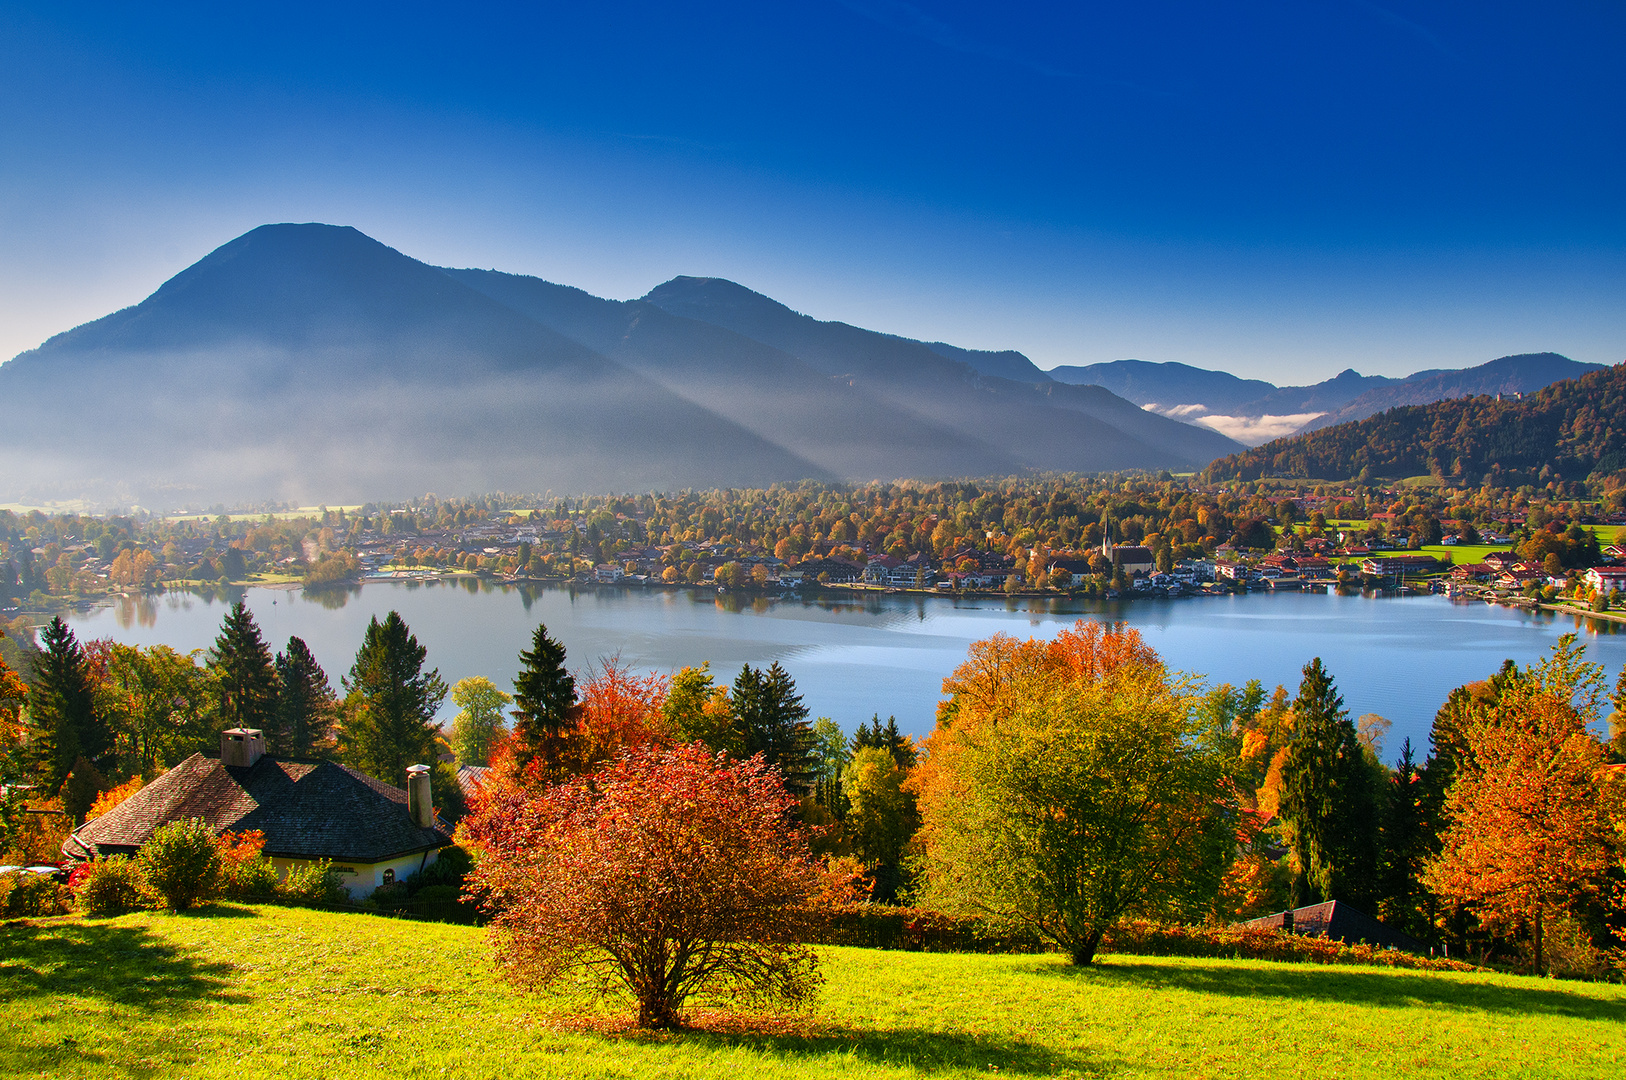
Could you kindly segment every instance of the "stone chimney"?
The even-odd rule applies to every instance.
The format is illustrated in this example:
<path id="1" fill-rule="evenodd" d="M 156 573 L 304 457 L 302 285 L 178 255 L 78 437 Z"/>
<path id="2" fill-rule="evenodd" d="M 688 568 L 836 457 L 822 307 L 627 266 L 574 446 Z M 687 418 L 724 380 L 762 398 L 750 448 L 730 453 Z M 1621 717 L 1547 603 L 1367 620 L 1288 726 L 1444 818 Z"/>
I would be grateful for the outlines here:
<path id="1" fill-rule="evenodd" d="M 408 767 L 407 772 L 408 812 L 414 824 L 426 828 L 434 828 L 435 820 L 432 802 L 431 775 L 430 765 L 416 764 Z"/>
<path id="2" fill-rule="evenodd" d="M 223 765 L 246 768 L 254 765 L 264 753 L 264 740 L 260 729 L 235 728 L 223 730 L 221 737 L 221 761 Z"/>

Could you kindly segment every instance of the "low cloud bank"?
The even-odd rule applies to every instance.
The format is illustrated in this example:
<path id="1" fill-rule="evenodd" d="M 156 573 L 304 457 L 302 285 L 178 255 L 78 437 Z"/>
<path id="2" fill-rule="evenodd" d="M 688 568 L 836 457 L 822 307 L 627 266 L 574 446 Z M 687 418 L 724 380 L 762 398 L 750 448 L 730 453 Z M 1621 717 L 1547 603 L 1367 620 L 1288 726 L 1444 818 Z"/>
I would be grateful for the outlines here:
<path id="1" fill-rule="evenodd" d="M 1166 406 L 1147 402 L 1143 407 L 1148 410 L 1170 418 L 1207 427 L 1250 447 L 1256 446 L 1292 434 L 1313 420 L 1327 414 L 1320 412 L 1293 414 L 1267 414 L 1259 416 L 1237 416 L 1208 413 L 1205 406 L 1198 404 L 1182 404 Z"/>

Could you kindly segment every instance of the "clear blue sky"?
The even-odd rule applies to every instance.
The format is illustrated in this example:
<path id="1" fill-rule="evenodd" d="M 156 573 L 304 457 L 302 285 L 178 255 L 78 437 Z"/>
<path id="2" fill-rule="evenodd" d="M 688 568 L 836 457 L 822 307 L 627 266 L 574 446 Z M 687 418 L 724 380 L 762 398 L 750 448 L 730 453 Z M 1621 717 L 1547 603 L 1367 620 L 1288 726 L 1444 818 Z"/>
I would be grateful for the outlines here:
<path id="1" fill-rule="evenodd" d="M 419 259 L 525 272 L 629 298 L 676 274 L 728 276 L 814 315 L 976 347 L 1019 347 L 1044 367 L 1125 358 L 1176 360 L 1284 382 L 1314 381 L 1346 367 L 1389 375 L 1548 348 L 1594 363 L 1626 360 L 1626 5 L 1616 3 L 1157 2 L 1035 5 L 761 1 L 748 3 L 274 5 L 0 4 L 0 356 L 134 301 L 220 243 L 268 220 L 349 223 Z"/>

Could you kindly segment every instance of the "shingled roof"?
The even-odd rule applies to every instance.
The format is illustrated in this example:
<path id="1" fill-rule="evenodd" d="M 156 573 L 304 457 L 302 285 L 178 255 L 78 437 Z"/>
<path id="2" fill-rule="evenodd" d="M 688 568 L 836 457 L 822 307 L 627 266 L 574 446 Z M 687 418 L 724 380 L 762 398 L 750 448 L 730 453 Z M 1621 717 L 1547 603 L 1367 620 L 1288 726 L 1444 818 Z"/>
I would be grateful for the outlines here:
<path id="1" fill-rule="evenodd" d="M 265 836 L 264 854 L 274 857 L 372 863 L 453 843 L 445 830 L 416 826 L 408 811 L 408 792 L 336 763 L 286 760 L 262 756 L 250 767 L 227 766 L 217 759 L 194 754 L 104 815 L 80 827 L 63 845 L 64 854 L 74 858 L 129 853 L 140 847 L 160 824 L 199 817 L 217 832 L 260 830 Z"/>

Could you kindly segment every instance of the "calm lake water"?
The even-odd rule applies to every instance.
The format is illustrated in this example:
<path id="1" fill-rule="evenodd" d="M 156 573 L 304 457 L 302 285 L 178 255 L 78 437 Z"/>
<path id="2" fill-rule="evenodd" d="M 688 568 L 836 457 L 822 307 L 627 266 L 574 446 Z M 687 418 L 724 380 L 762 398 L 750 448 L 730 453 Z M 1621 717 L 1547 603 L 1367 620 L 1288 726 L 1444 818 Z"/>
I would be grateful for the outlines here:
<path id="1" fill-rule="evenodd" d="M 968 644 L 997 632 L 1047 638 L 1081 619 L 1128 622 L 1175 668 L 1203 674 L 1213 684 L 1254 679 L 1295 690 L 1303 664 L 1319 655 L 1334 675 L 1352 716 L 1375 711 L 1395 722 L 1384 755 L 1392 759 L 1405 736 L 1424 752 L 1434 711 L 1454 686 L 1490 675 L 1506 657 L 1526 664 L 1540 658 L 1564 631 L 1578 630 L 1591 658 L 1607 665 L 1612 679 L 1626 661 L 1626 636 L 1613 625 L 1435 597 L 1389 598 L 1290 593 L 1116 603 L 1076 600 L 871 596 L 846 601 L 759 599 L 682 591 L 500 587 L 465 579 L 441 582 L 376 582 L 345 592 L 314 594 L 272 589 L 230 590 L 211 597 L 177 592 L 90 610 L 69 620 L 81 639 L 108 637 L 135 644 L 165 643 L 182 651 L 209 647 L 231 600 L 243 595 L 274 650 L 294 634 L 305 639 L 336 685 L 348 670 L 369 619 L 398 609 L 447 683 L 480 674 L 509 690 L 523 649 L 539 621 L 565 644 L 573 668 L 615 655 L 637 667 L 666 671 L 708 660 L 721 680 L 731 680 L 744 662 L 761 667 L 777 659 L 790 671 L 814 716 L 832 716 L 849 731 L 873 714 L 895 715 L 904 730 L 919 737 L 930 731 L 942 680 L 964 658 Z"/>

